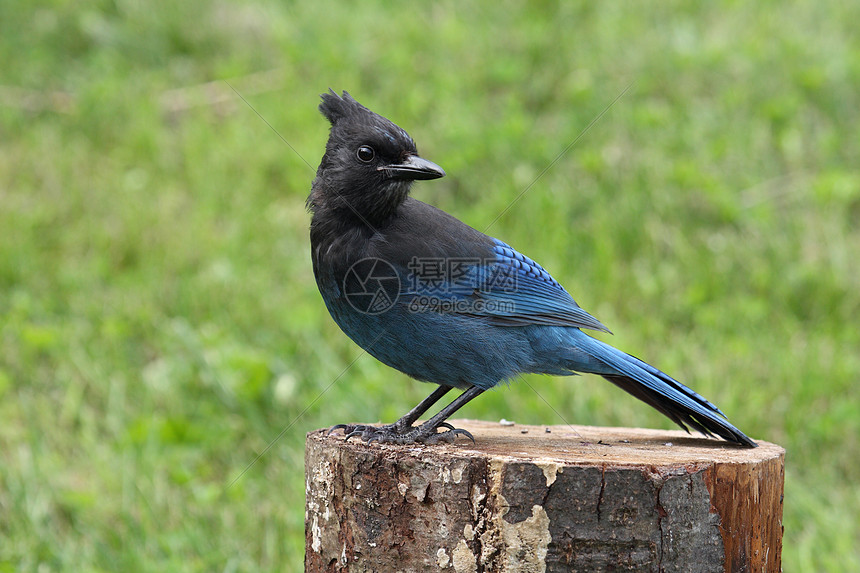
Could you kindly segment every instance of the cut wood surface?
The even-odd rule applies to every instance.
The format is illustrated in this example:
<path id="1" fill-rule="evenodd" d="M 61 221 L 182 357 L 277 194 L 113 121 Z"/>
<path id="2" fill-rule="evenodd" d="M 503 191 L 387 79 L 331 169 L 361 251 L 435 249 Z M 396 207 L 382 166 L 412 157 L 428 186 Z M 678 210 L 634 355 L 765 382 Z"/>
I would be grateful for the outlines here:
<path id="1" fill-rule="evenodd" d="M 573 426 L 528 426 L 453 419 L 452 425 L 472 431 L 477 443 L 461 438 L 454 444 L 423 446 L 367 444 L 322 430 L 308 433 L 306 447 L 306 571 L 452 571 L 461 572 L 566 571 L 781 571 L 781 556 L 784 449 L 764 441 L 752 450 L 716 440 L 695 437 L 679 431 Z"/>

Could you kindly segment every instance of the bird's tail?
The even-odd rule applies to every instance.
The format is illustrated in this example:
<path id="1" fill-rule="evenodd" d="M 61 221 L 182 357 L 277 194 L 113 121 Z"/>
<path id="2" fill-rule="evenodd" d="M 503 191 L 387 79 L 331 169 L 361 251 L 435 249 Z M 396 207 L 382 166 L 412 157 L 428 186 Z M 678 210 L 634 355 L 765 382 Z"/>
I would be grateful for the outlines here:
<path id="1" fill-rule="evenodd" d="M 713 404 L 697 393 L 663 372 L 635 357 L 618 350 L 579 331 L 581 336 L 577 336 L 577 346 L 607 368 L 596 368 L 591 371 L 600 375 L 627 392 L 658 410 L 687 431 L 689 426 L 708 436 L 718 435 L 728 441 L 749 447 L 757 447 L 756 443 L 728 421 L 723 413 Z"/>

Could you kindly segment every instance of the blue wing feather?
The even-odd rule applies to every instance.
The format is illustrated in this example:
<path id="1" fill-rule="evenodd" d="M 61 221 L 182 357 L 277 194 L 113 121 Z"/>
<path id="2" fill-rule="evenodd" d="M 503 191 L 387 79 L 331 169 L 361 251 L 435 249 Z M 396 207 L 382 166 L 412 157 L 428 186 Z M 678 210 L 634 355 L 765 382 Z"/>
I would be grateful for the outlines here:
<path id="1" fill-rule="evenodd" d="M 492 254 L 491 258 L 462 266 L 456 277 L 448 275 L 443 282 L 417 281 L 421 288 L 409 289 L 412 296 L 425 295 L 430 300 L 453 302 L 445 307 L 446 311 L 483 317 L 501 326 L 545 325 L 584 328 L 610 332 L 605 326 L 579 306 L 565 289 L 539 264 L 498 239 L 493 239 Z"/>

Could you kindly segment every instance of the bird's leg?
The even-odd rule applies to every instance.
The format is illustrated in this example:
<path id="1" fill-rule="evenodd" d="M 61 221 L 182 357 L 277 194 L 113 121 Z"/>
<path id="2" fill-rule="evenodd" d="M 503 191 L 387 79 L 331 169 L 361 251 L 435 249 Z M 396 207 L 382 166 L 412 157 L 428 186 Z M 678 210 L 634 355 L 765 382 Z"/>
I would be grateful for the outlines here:
<path id="1" fill-rule="evenodd" d="M 431 394 L 394 423 L 377 427 L 369 425 L 353 424 L 339 424 L 331 427 L 328 432 L 330 434 L 338 429 L 342 429 L 347 438 L 358 436 L 367 441 L 378 440 L 382 442 L 395 441 L 387 438 L 403 434 L 413 429 L 412 424 L 431 407 L 453 388 L 441 385 Z"/>
<path id="2" fill-rule="evenodd" d="M 439 386 L 436 390 L 393 424 L 398 430 L 403 431 L 411 428 L 413 423 L 433 405 L 453 388 L 449 386 Z"/>
<path id="3" fill-rule="evenodd" d="M 464 392 L 429 420 L 416 428 L 414 437 L 411 441 L 424 443 L 453 442 L 457 435 L 463 435 L 475 442 L 473 436 L 466 430 L 455 428 L 444 421 L 467 403 L 484 392 L 484 389 L 476 386 L 472 386 Z M 449 428 L 446 431 L 439 433 L 436 431 L 441 427 Z"/>

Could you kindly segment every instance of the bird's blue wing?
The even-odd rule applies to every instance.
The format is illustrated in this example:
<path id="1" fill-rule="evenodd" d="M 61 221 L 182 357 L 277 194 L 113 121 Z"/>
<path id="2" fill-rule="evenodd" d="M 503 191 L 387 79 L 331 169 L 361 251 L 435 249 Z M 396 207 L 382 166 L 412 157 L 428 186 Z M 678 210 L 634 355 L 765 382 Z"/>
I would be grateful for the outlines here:
<path id="1" fill-rule="evenodd" d="M 431 270 L 426 269 L 411 276 L 420 278 L 408 289 L 413 310 L 433 310 L 481 317 L 503 326 L 549 325 L 585 328 L 609 332 L 607 328 L 580 307 L 563 287 L 539 264 L 518 252 L 504 242 L 493 239 L 490 256 L 484 259 L 461 259 L 440 261 L 445 267 Z M 439 281 L 427 280 L 432 272 L 438 272 Z"/>

